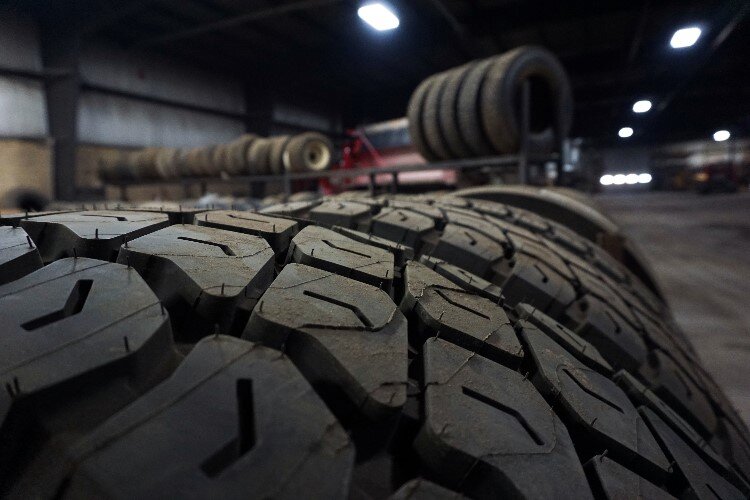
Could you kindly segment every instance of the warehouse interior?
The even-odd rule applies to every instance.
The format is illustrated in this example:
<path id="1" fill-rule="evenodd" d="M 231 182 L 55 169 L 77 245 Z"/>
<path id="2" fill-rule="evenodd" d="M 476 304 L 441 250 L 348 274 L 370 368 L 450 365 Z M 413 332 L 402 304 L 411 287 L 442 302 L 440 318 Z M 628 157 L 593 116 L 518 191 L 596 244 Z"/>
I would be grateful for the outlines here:
<path id="1" fill-rule="evenodd" d="M 406 485 L 430 499 L 447 492 L 481 499 L 501 490 L 515 497 L 559 497 L 564 490 L 525 491 L 510 475 L 484 489 L 484 460 L 499 450 L 459 459 L 443 448 L 419 448 L 446 430 L 418 431 L 427 408 L 428 370 L 422 336 L 466 347 L 461 328 L 440 323 L 450 305 L 473 314 L 464 325 L 495 316 L 453 296 L 462 288 L 503 308 L 520 338 L 517 371 L 539 388 L 540 361 L 519 324 L 534 316 L 520 311 L 537 294 L 546 298 L 532 305 L 585 340 L 573 355 L 588 366 L 605 367 L 630 400 L 679 413 L 676 433 L 696 450 L 700 468 L 685 467 L 641 407 L 635 404 L 671 465 L 656 473 L 614 445 L 578 445 L 600 414 L 571 426 L 575 449 L 595 498 L 729 498 L 750 496 L 750 442 L 743 430 L 750 422 L 750 310 L 750 65 L 750 2 L 733 0 L 528 1 L 506 0 L 0 0 L 0 329 L 15 327 L 26 280 L 53 281 L 51 268 L 67 260 L 98 259 L 139 273 L 154 292 L 174 338 L 173 355 L 130 392 L 144 395 L 210 338 L 236 337 L 285 350 L 287 338 L 271 342 L 251 328 L 281 328 L 261 315 L 276 306 L 269 294 L 329 277 L 288 278 L 291 266 L 315 266 L 380 291 L 408 321 L 409 379 L 358 389 L 360 401 L 338 404 L 351 395 L 311 366 L 333 366 L 338 353 L 323 341 L 304 345 L 321 358 L 302 359 L 293 341 L 289 356 L 311 386 L 302 399 L 317 394 L 354 443 L 352 483 L 327 491 L 328 469 L 310 492 L 310 498 L 411 498 Z M 0 416 L 0 496 L 116 496 L 145 494 L 162 479 L 108 483 L 96 467 L 60 483 L 46 468 L 58 450 L 43 441 L 64 428 L 58 449 L 68 446 L 67 424 L 38 424 L 28 450 L 6 452 L 4 414 Z M 383 297 L 364 300 L 343 283 L 335 300 L 318 290 L 281 301 L 294 311 L 312 297 L 326 303 L 298 329 L 355 332 L 389 330 L 368 316 Z M 231 412 L 240 411 L 239 436 L 194 469 L 215 481 L 262 441 L 243 424 L 243 392 L 258 390 L 246 376 L 231 387 Z M 243 271 L 225 271 L 213 261 L 163 264 L 172 250 L 154 253 L 145 238 L 162 232 L 180 245 L 202 244 L 174 255 L 252 259 L 271 253 L 248 282 Z M 80 278 L 59 307 L 17 326 L 23 335 L 81 314 L 93 280 Z M 370 401 L 389 384 L 408 387 L 400 420 L 367 428 L 393 402 Z M 545 441 L 516 408 L 468 388 L 461 393 L 516 417 L 512 424 L 539 445 Z M 431 270 L 445 308 L 433 318 L 427 304 L 416 313 L 427 286 L 414 277 L 413 262 Z M 604 460 L 612 448 L 611 460 L 632 469 L 620 496 L 612 494 L 594 459 Z M 13 402 L 26 390 L 15 375 L 20 350 L 0 359 L 0 375 Z M 641 337 L 624 349 L 641 363 L 612 363 L 608 349 L 621 349 L 629 320 Z M 386 435 L 414 438 L 416 452 L 371 444 Z M 374 344 L 362 352 L 337 339 L 347 356 L 380 359 L 388 349 Z M 472 352 L 509 366 L 513 354 L 484 351 L 496 328 Z M 329 308 L 343 308 L 356 327 L 327 326 Z M 370 250 L 392 264 L 384 273 L 371 262 L 348 268 L 350 259 L 370 258 Z M 259 242 L 210 239 L 209 230 L 257 237 Z M 437 457 L 471 463 L 457 480 Z M 602 283 L 612 289 L 602 310 L 590 306 Z M 612 322 L 615 336 L 597 343 L 594 332 Z M 625 390 L 622 372 L 637 372 L 637 389 Z M 539 389 L 556 413 L 571 409 Z M 696 397 L 694 389 L 704 373 L 713 378 Z M 326 244 L 308 252 L 303 234 Z M 562 286 L 546 268 L 560 261 Z M 538 260 L 523 276 L 521 254 Z M 54 304 L 62 290 L 38 292 Z M 522 285 L 537 270 L 544 284 Z M 136 342 L 124 332 L 126 354 Z M 24 459 L 3 471 L 16 452 Z M 677 368 L 660 365 L 663 352 Z M 709 469 L 695 485 L 691 474 Z M 610 306 L 628 311 L 615 319 Z"/>

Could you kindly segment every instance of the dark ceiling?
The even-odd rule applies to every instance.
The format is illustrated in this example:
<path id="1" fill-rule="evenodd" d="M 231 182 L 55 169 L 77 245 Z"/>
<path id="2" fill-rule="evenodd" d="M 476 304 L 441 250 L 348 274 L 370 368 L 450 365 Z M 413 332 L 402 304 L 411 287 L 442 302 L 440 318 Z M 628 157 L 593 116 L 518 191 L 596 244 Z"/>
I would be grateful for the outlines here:
<path id="1" fill-rule="evenodd" d="M 402 23 L 392 32 L 376 32 L 357 18 L 357 0 L 247 1 L 231 0 L 78 0 L 78 19 L 88 37 L 109 39 L 127 48 L 156 51 L 214 70 L 242 77 L 251 86 L 283 86 L 338 107 L 347 125 L 403 116 L 409 94 L 424 77 L 473 59 L 493 55 L 523 44 L 540 44 L 557 53 L 570 74 L 577 104 L 573 134 L 598 143 L 615 140 L 618 128 L 628 125 L 637 130 L 633 142 L 667 141 L 708 137 L 716 128 L 729 128 L 737 135 L 750 136 L 750 15 L 750 1 L 637 0 L 623 1 L 417 0 L 390 0 Z M 668 47 L 672 31 L 686 25 L 700 25 L 704 33 L 693 48 L 675 50 Z M 631 110 L 633 101 L 648 97 L 655 103 L 652 112 L 636 116 Z"/>

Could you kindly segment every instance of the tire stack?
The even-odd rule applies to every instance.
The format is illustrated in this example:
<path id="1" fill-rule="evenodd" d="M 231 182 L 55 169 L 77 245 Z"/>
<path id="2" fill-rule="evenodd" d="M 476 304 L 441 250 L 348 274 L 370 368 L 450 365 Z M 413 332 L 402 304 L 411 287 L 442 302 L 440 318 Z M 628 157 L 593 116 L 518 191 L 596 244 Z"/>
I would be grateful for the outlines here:
<path id="1" fill-rule="evenodd" d="M 558 59 L 546 49 L 533 46 L 523 46 L 497 56 L 472 62 L 432 76 L 423 81 L 412 94 L 407 111 L 410 135 L 417 150 L 429 161 L 435 161 L 516 153 L 519 149 L 521 140 L 521 100 L 523 84 L 528 81 L 530 87 L 530 124 L 529 147 L 531 151 L 543 153 L 552 151 L 555 143 L 555 130 L 558 125 L 562 136 L 566 136 L 571 126 L 573 105 L 571 89 L 566 73 Z"/>
<path id="2" fill-rule="evenodd" d="M 333 157 L 333 144 L 326 136 L 315 132 L 306 132 L 295 136 L 287 135 L 264 138 L 251 134 L 245 134 L 228 143 L 203 147 L 185 148 L 161 148 L 153 147 L 131 152 L 123 152 L 113 159 L 101 160 L 98 173 L 102 179 L 109 182 L 136 181 L 177 179 L 181 177 L 196 177 L 256 175 L 278 175 L 286 172 L 322 171 L 329 168 Z"/>

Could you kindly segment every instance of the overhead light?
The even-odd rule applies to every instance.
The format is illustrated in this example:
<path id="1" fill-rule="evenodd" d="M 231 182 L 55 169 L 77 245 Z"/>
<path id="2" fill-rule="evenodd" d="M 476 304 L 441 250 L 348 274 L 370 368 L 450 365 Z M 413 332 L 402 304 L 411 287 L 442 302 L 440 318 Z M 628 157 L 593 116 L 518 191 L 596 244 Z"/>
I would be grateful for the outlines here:
<path id="1" fill-rule="evenodd" d="M 600 184 L 607 186 L 613 184 L 614 182 L 614 176 L 612 175 L 606 174 L 600 177 Z"/>
<path id="2" fill-rule="evenodd" d="M 398 18 L 392 10 L 382 3 L 377 2 L 364 5 L 358 9 L 358 16 L 376 30 L 381 31 L 391 30 L 397 28 L 400 23 Z"/>
<path id="3" fill-rule="evenodd" d="M 625 177 L 625 183 L 630 185 L 637 184 L 638 182 L 638 174 L 630 173 L 632 174 L 627 174 Z"/>
<path id="4" fill-rule="evenodd" d="M 647 184 L 651 182 L 652 180 L 652 175 L 648 173 L 640 173 L 642 174 L 638 174 L 637 179 L 638 177 L 638 183 L 643 184 Z"/>
<path id="5" fill-rule="evenodd" d="M 632 136 L 634 132 L 632 128 L 628 127 L 622 127 L 618 132 L 619 137 L 623 138 L 627 138 Z"/>
<path id="6" fill-rule="evenodd" d="M 644 113 L 649 111 L 652 107 L 651 101 L 647 100 L 641 100 L 634 103 L 632 109 L 636 113 Z"/>
<path id="7" fill-rule="evenodd" d="M 613 176 L 613 184 L 618 185 L 622 185 L 626 183 L 626 176 L 623 174 L 617 174 Z"/>
<path id="8" fill-rule="evenodd" d="M 714 141 L 720 142 L 728 140 L 730 137 L 730 132 L 726 130 L 719 130 L 714 133 L 713 136 Z"/>
<path id="9" fill-rule="evenodd" d="M 697 27 L 688 27 L 677 30 L 673 35 L 670 41 L 671 47 L 676 49 L 690 47 L 696 43 L 701 34 L 701 29 Z"/>

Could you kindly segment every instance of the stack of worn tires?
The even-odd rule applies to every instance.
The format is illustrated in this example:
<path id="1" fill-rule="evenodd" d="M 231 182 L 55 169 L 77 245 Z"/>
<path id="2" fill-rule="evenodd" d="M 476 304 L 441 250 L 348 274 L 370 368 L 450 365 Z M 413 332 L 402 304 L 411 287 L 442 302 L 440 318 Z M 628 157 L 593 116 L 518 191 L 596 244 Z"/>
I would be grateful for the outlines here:
<path id="1" fill-rule="evenodd" d="M 182 177 L 196 177 L 282 174 L 286 171 L 291 172 L 320 171 L 330 167 L 333 157 L 333 145 L 326 136 L 315 132 L 306 132 L 298 135 L 287 135 L 265 138 L 252 134 L 246 134 L 228 143 L 188 149 L 151 147 L 136 151 L 122 152 L 117 156 L 100 162 L 99 174 L 102 179 L 109 182 L 126 181 L 138 181 L 178 179 Z"/>
<path id="2" fill-rule="evenodd" d="M 542 153 L 553 151 L 556 139 L 555 132 L 558 128 L 562 137 L 566 136 L 571 126 L 573 105 L 570 85 L 564 69 L 557 58 L 545 49 L 533 46 L 523 46 L 498 56 L 472 62 L 429 77 L 420 84 L 411 96 L 407 112 L 410 133 L 413 143 L 422 156 L 431 161 L 509 154 L 519 151 L 522 127 L 521 106 L 522 86 L 527 81 L 530 89 L 530 115 L 528 144 L 530 151 Z"/>
<path id="3" fill-rule="evenodd" d="M 746 425 L 700 363 L 700 346 L 693 346 L 671 320 L 667 305 L 601 247 L 565 226 L 511 204 L 438 195 L 381 199 L 350 195 L 280 204 L 255 212 L 232 210 L 183 211 L 181 207 L 2 216 L 0 230 L 0 496 L 12 498 L 145 498 L 189 496 L 203 498 L 410 498 L 741 499 L 750 494 L 750 439 Z"/>

